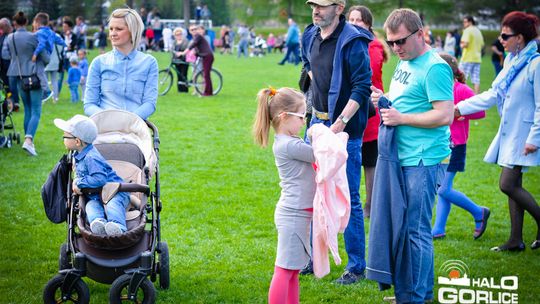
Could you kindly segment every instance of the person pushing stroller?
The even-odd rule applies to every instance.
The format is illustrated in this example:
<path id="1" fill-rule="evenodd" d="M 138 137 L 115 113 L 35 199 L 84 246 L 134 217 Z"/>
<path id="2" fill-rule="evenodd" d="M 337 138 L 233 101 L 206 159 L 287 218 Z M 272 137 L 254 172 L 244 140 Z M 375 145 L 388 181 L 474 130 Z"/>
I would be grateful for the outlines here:
<path id="1" fill-rule="evenodd" d="M 91 188 L 99 188 L 103 187 L 108 183 L 121 183 L 124 181 L 116 173 L 96 148 L 92 144 L 96 138 L 98 132 L 96 124 L 88 117 L 81 115 L 76 115 L 67 121 L 58 118 L 54 120 L 54 124 L 64 132 L 63 140 L 65 145 L 68 150 L 74 151 L 75 170 L 76 176 L 73 181 L 73 192 L 80 195 L 83 195 L 87 202 L 85 210 L 92 233 L 100 235 L 116 235 L 121 234 L 127 231 L 125 210 L 129 202 L 129 193 L 125 192 L 120 192 L 116 193 L 108 191 L 102 191 L 111 193 L 103 195 L 98 192 L 83 193 L 80 189 Z M 102 199 L 103 196 L 109 196 L 109 199 L 106 198 Z"/>

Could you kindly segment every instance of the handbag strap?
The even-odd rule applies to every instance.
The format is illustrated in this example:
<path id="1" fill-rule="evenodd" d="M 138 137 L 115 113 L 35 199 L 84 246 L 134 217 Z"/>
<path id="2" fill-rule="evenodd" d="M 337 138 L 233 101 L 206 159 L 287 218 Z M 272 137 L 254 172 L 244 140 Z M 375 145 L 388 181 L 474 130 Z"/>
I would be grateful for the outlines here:
<path id="1" fill-rule="evenodd" d="M 22 81 L 22 77 L 20 64 L 17 50 L 15 40 L 15 33 L 17 32 L 13 32 L 12 37 L 12 41 L 15 53 L 15 55 L 18 67 L 19 73 L 19 77 Z"/>

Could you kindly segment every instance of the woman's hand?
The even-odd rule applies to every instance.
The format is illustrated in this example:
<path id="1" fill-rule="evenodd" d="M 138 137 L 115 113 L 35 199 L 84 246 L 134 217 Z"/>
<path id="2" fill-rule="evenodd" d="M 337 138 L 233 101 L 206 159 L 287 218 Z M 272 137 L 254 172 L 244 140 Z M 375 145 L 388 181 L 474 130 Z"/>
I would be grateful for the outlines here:
<path id="1" fill-rule="evenodd" d="M 527 143 L 525 146 L 524 151 L 524 155 L 526 155 L 537 152 L 538 148 L 537 146 L 530 144 Z"/>

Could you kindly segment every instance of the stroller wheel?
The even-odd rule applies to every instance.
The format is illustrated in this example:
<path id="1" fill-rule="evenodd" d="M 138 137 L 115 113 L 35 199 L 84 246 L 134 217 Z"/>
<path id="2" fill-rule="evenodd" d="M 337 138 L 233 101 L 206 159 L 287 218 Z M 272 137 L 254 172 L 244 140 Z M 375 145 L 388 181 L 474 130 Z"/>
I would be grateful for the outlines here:
<path id="1" fill-rule="evenodd" d="M 9 148 L 13 147 L 12 146 L 12 140 L 8 138 L 6 143 L 6 147 Z"/>
<path id="2" fill-rule="evenodd" d="M 169 261 L 169 253 L 168 246 L 166 242 L 160 242 L 159 245 L 159 251 L 158 249 L 159 255 L 159 265 L 158 269 L 159 273 L 159 285 L 161 289 L 169 289 L 170 285 Z"/>
<path id="3" fill-rule="evenodd" d="M 15 133 L 15 137 L 16 137 L 15 141 L 18 143 L 16 144 L 20 144 L 21 143 L 20 134 L 19 133 Z"/>
<path id="4" fill-rule="evenodd" d="M 124 274 L 117 278 L 112 284 L 109 294 L 109 300 L 110 304 L 118 304 L 126 302 L 138 303 L 147 304 L 155 303 L 155 289 L 152 283 L 145 277 L 136 291 L 135 298 L 131 299 L 129 297 L 129 287 L 132 275 L 128 274 Z"/>
<path id="5" fill-rule="evenodd" d="M 49 281 L 45 287 L 43 293 L 43 300 L 45 304 L 54 303 L 73 303 L 86 304 L 90 302 L 90 293 L 87 285 L 82 279 L 78 279 L 67 294 L 63 295 L 61 290 L 62 286 L 65 276 L 61 274 L 58 274 Z"/>
<path id="6" fill-rule="evenodd" d="M 59 261 L 59 270 L 70 269 L 72 268 L 71 261 L 70 257 L 71 257 L 67 243 L 63 243 L 60 248 Z"/>

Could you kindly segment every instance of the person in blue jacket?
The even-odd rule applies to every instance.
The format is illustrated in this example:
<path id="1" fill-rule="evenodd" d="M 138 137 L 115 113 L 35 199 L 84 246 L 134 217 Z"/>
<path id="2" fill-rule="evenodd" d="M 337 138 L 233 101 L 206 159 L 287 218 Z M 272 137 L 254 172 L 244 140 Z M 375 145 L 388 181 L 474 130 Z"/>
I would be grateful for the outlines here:
<path id="1" fill-rule="evenodd" d="M 344 131 L 348 133 L 349 139 L 347 145 L 348 158 L 347 163 L 347 176 L 349 185 L 351 202 L 351 213 L 349 222 L 344 234 L 345 246 L 348 257 L 348 261 L 345 272 L 336 282 L 343 285 L 352 284 L 364 278 L 365 264 L 365 238 L 363 214 L 359 192 L 361 169 L 361 156 L 362 138 L 368 117 L 371 75 L 368 47 L 374 36 L 368 31 L 347 23 L 344 16 L 345 0 L 309 0 L 308 3 L 312 9 L 313 24 L 309 25 L 305 30 L 302 39 L 302 58 L 312 82 L 313 104 L 313 114 L 310 125 L 322 123 L 328 126 L 333 132 L 338 133 Z M 309 264 L 301 274 L 311 273 Z"/>

